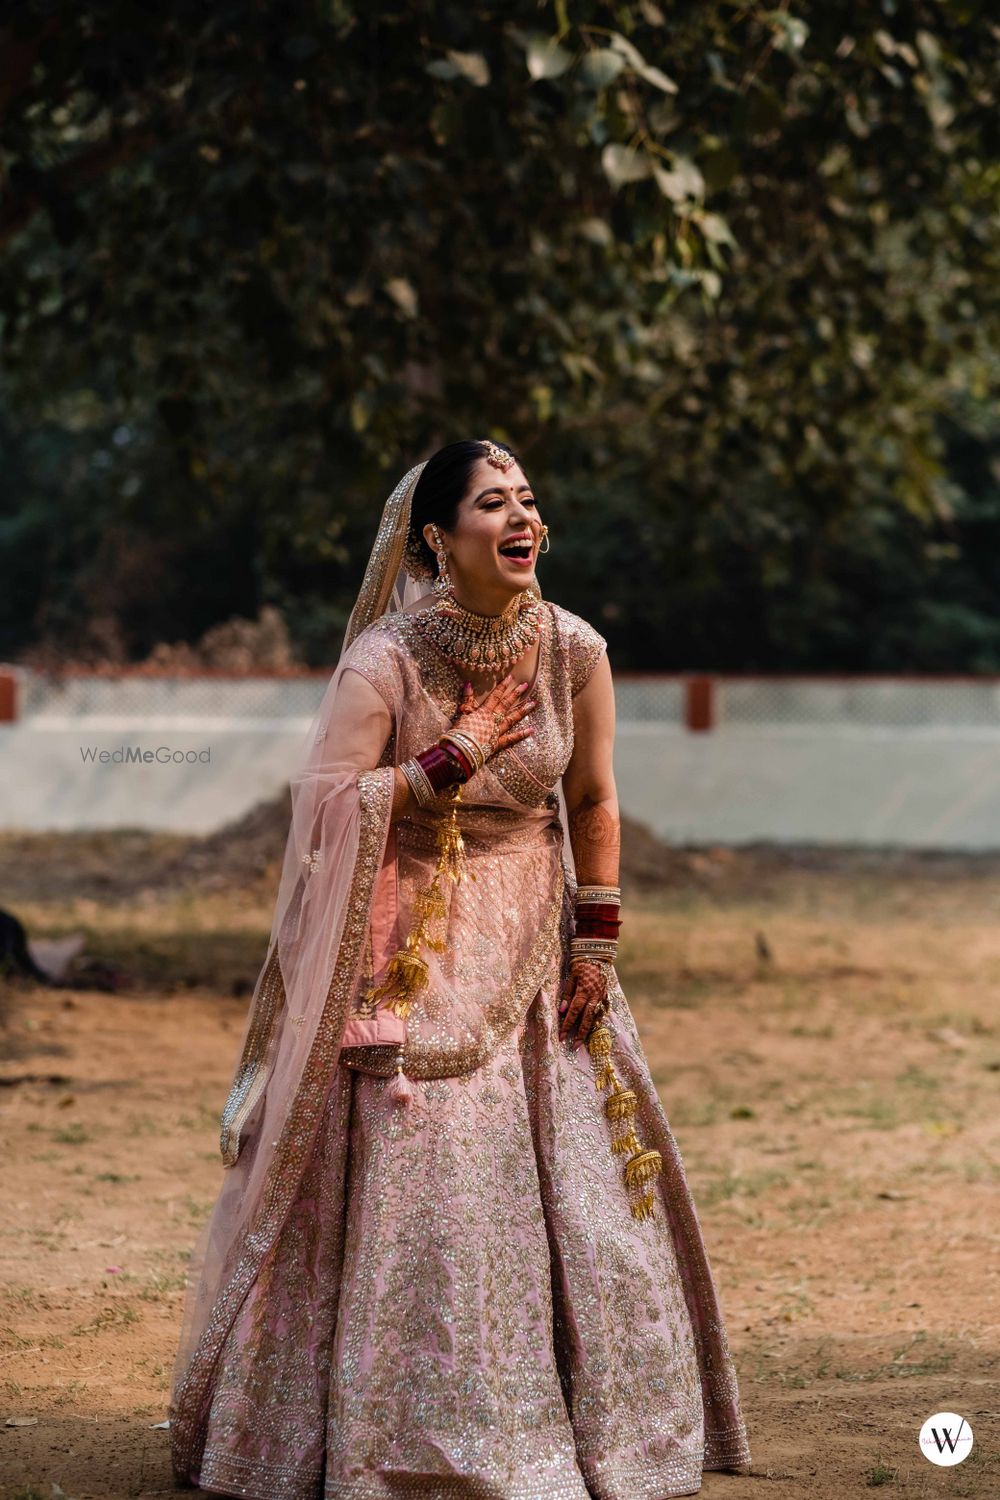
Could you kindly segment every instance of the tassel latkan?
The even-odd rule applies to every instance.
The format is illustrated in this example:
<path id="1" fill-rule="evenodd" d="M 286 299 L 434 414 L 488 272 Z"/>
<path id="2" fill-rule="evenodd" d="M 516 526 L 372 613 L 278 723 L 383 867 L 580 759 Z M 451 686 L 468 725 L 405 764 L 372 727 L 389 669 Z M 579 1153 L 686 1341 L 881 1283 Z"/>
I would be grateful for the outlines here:
<path id="1" fill-rule="evenodd" d="M 634 1121 L 638 1100 L 634 1090 L 623 1087 L 610 1061 L 613 1040 L 610 1028 L 603 1019 L 592 1028 L 587 1044 L 596 1068 L 595 1085 L 601 1092 L 610 1086 L 612 1091 L 605 1101 L 605 1113 L 612 1126 L 625 1124 L 624 1132 L 616 1134 L 613 1129 L 611 1151 L 618 1155 L 631 1153 L 624 1167 L 624 1181 L 633 1217 L 640 1220 L 654 1217 L 655 1188 L 652 1182 L 662 1169 L 662 1158 L 659 1150 L 643 1148 L 634 1128 Z"/>
<path id="2" fill-rule="evenodd" d="M 432 924 L 447 917 L 448 907 L 440 883 L 446 879 L 458 885 L 467 873 L 474 881 L 475 873 L 466 869 L 464 841 L 457 817 L 457 805 L 461 800 L 461 784 L 446 790 L 451 804 L 449 816 L 440 823 L 437 832 L 438 861 L 431 882 L 414 893 L 412 926 L 403 946 L 393 957 L 380 984 L 366 992 L 364 998 L 372 1010 L 383 1000 L 387 1008 L 402 1019 L 408 1017 L 415 995 L 429 983 L 429 966 L 419 951 L 421 947 L 440 954 L 446 950 L 445 938 L 432 936 Z M 388 1087 L 388 1095 L 395 1103 L 408 1104 L 415 1091 L 403 1069 L 404 1057 L 401 1049 L 396 1058 L 397 1070 Z"/>
<path id="3" fill-rule="evenodd" d="M 410 1104 L 414 1096 L 415 1090 L 412 1081 L 408 1078 L 403 1069 L 404 1057 L 401 1049 L 396 1056 L 396 1072 L 387 1087 L 388 1097 L 393 1104 L 406 1106 Z"/>
<path id="4" fill-rule="evenodd" d="M 377 987 L 366 992 L 365 999 L 374 1007 L 381 1001 L 401 1019 L 408 1017 L 414 995 L 427 985 L 429 974 L 427 962 L 419 953 L 420 946 L 438 953 L 445 951 L 445 940 L 431 935 L 431 924 L 447 915 L 447 906 L 441 887 L 442 879 L 448 879 L 457 885 L 465 875 L 464 841 L 457 818 L 457 805 L 461 798 L 461 784 L 449 789 L 451 805 L 449 817 L 440 824 L 437 832 L 438 862 L 430 883 L 416 892 L 413 904 L 413 922 L 403 948 L 399 949 L 389 964 L 382 982 Z"/>

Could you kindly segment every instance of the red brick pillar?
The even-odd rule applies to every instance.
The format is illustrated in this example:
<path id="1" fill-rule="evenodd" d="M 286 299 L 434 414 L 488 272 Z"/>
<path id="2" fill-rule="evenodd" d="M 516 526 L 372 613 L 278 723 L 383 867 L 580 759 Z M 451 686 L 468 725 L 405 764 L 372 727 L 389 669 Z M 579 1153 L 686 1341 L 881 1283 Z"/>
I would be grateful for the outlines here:
<path id="1" fill-rule="evenodd" d="M 688 730 L 695 732 L 704 732 L 712 730 L 715 725 L 715 684 L 713 678 L 706 676 L 693 676 L 686 679 L 685 687 L 685 723 Z"/>
<path id="2" fill-rule="evenodd" d="M 11 723 L 17 721 L 17 679 L 15 673 L 0 669 L 0 723 Z"/>

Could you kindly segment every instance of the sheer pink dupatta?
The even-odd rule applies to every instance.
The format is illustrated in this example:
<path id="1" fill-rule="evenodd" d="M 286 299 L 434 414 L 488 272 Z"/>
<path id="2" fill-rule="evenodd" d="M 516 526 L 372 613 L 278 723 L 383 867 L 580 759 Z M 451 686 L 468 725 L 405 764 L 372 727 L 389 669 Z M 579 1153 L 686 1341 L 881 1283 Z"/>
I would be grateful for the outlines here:
<path id="1" fill-rule="evenodd" d="M 386 503 L 362 588 L 347 628 L 341 655 L 299 756 L 300 770 L 291 779 L 292 813 L 267 953 L 249 1007 L 233 1083 L 223 1112 L 220 1147 L 226 1171 L 210 1217 L 193 1250 L 169 1408 L 173 1462 L 177 1476 L 188 1480 L 198 1463 L 217 1356 L 241 1303 L 283 1226 L 311 1153 L 321 1110 L 336 1072 L 343 1035 L 362 967 L 370 920 L 384 945 L 392 940 L 395 865 L 391 818 L 394 777 L 384 715 L 359 710 L 358 675 L 349 671 L 352 649 L 359 633 L 383 612 L 404 607 L 427 591 L 428 584 L 405 575 L 402 562 L 412 492 L 423 466 L 409 469 Z M 401 689 L 390 717 L 400 723 Z"/>

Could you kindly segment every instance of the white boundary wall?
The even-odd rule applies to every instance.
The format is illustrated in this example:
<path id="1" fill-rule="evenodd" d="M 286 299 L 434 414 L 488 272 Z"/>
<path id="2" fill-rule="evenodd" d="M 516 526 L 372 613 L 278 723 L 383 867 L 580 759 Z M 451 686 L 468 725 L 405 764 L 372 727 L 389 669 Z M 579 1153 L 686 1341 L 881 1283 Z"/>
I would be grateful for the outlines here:
<path id="1" fill-rule="evenodd" d="M 697 678 L 616 675 L 617 726 L 615 768 L 621 808 L 673 843 L 739 843 L 757 840 L 964 850 L 1000 848 L 1000 681 L 968 678 Z M 70 678 L 60 688 L 18 669 L 18 718 L 0 725 L 0 828 L 25 830 L 133 827 L 195 833 L 211 832 L 282 789 L 304 749 L 304 738 L 329 678 L 323 673 L 307 678 Z M 122 752 L 123 747 L 194 755 L 188 760 L 132 764 L 100 763 L 98 752 Z"/>

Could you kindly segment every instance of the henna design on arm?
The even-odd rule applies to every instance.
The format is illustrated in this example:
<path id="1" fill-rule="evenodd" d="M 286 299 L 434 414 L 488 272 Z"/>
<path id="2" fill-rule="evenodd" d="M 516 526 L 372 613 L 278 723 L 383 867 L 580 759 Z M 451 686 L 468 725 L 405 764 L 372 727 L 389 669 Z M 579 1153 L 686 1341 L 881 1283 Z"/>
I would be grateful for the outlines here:
<path id="1" fill-rule="evenodd" d="M 620 821 L 606 801 L 595 801 L 586 794 L 568 816 L 569 831 L 578 883 L 618 885 L 619 881 L 620 853 Z"/>

